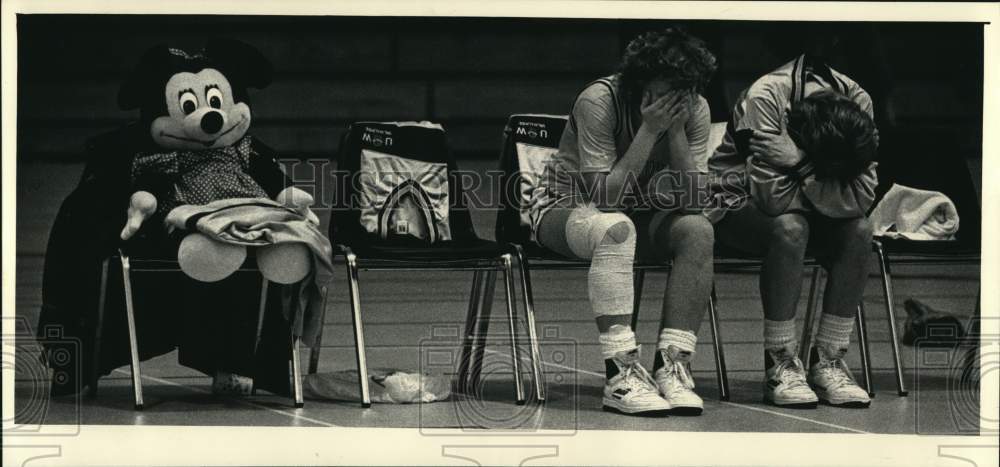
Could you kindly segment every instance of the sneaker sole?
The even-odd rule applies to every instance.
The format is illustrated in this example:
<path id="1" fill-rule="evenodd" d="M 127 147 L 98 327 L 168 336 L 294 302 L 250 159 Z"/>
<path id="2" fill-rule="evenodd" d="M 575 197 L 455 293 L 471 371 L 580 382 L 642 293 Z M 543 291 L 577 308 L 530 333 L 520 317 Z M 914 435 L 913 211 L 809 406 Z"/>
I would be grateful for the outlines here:
<path id="1" fill-rule="evenodd" d="M 828 398 L 820 395 L 819 398 L 822 404 L 842 408 L 856 408 L 861 409 L 870 407 L 871 400 L 837 400 Z"/>
<path id="2" fill-rule="evenodd" d="M 603 411 L 627 416 L 648 417 L 656 418 L 669 416 L 671 413 L 671 409 L 665 409 L 634 412 L 628 412 L 609 406 L 605 405 L 601 407 Z"/>
<path id="3" fill-rule="evenodd" d="M 763 402 L 779 407 L 797 409 L 814 409 L 819 405 L 819 400 L 809 401 L 779 401 L 766 397 L 765 397 Z"/>
<path id="4" fill-rule="evenodd" d="M 620 407 L 616 407 L 613 401 L 605 399 L 602 405 L 602 410 L 609 412 L 632 416 L 649 417 L 664 417 L 670 415 L 671 408 L 657 409 L 644 410 L 628 411 L 627 409 Z"/>
<path id="5" fill-rule="evenodd" d="M 701 415 L 703 411 L 703 407 L 691 406 L 678 406 L 680 407 L 675 407 L 669 410 L 669 415 L 686 416 L 697 416 Z"/>
<path id="6" fill-rule="evenodd" d="M 862 400 L 840 400 L 830 399 L 821 396 L 818 400 L 824 404 L 833 407 L 842 407 L 846 409 L 866 409 L 873 403 L 870 399 L 866 401 Z"/>
<path id="7" fill-rule="evenodd" d="M 871 401 L 863 402 L 865 401 L 848 401 L 835 403 L 831 401 L 825 400 L 820 400 L 824 405 L 828 405 L 834 407 L 843 408 L 864 409 L 870 407 Z"/>

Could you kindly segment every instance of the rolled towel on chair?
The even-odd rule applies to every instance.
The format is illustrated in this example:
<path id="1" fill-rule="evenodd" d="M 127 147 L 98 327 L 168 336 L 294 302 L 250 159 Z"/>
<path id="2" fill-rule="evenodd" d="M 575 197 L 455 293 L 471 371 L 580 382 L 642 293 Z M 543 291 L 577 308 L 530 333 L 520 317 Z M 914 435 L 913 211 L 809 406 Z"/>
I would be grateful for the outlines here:
<path id="1" fill-rule="evenodd" d="M 952 240 L 959 229 L 959 217 L 954 203 L 943 193 L 894 184 L 870 215 L 875 235 L 914 240 Z"/>

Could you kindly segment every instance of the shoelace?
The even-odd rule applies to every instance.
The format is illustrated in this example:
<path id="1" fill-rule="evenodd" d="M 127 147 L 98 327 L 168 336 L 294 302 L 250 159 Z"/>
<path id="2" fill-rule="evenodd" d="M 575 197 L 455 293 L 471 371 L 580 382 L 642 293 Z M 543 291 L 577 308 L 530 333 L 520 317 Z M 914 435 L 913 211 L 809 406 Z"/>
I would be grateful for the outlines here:
<path id="1" fill-rule="evenodd" d="M 795 370 L 801 370 L 802 366 L 797 357 L 778 362 L 775 373 L 778 379 L 786 383 L 789 388 L 793 388 L 808 387 L 808 384 L 802 371 Z"/>
<path id="2" fill-rule="evenodd" d="M 645 392 L 655 392 L 656 383 L 654 379 L 642 365 L 636 362 L 628 362 L 622 369 L 622 376 L 626 387 L 632 389 Z"/>
<path id="3" fill-rule="evenodd" d="M 695 385 L 686 365 L 682 362 L 673 362 L 672 364 L 663 368 L 663 371 L 666 371 L 668 375 L 676 375 L 676 378 L 669 378 L 669 382 L 671 393 L 681 389 L 693 389 Z M 681 387 L 675 387 L 675 382 L 680 383 Z"/>
<path id="4" fill-rule="evenodd" d="M 856 384 L 846 363 L 843 359 L 836 359 L 825 362 L 817 363 L 823 366 L 816 370 L 822 372 L 827 375 L 828 389 L 836 389 L 848 385 L 854 385 Z"/>

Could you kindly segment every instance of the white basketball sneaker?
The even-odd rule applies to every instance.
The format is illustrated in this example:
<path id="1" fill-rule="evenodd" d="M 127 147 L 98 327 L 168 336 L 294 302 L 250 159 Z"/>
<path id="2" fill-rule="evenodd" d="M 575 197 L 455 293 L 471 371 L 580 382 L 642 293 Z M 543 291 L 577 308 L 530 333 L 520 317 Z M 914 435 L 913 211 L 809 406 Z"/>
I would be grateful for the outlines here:
<path id="1" fill-rule="evenodd" d="M 802 362 L 796 355 L 796 349 L 785 347 L 775 351 L 765 350 L 765 359 L 766 375 L 764 391 L 764 400 L 778 406 L 802 408 L 814 408 L 818 403 L 817 395 L 809 387 Z"/>
<path id="2" fill-rule="evenodd" d="M 611 376 L 607 381 L 604 388 L 603 410 L 630 415 L 653 416 L 659 416 L 666 415 L 671 408 L 671 404 L 660 396 L 655 382 L 639 361 L 639 347 L 631 350 L 617 353 L 612 359 L 606 360 Z M 614 368 L 609 367 L 614 364 Z"/>
<path id="3" fill-rule="evenodd" d="M 667 349 L 659 349 L 660 356 L 663 360 L 664 366 L 655 371 L 654 376 L 661 395 L 672 407 L 671 414 L 680 415 L 700 415 L 703 410 L 703 400 L 693 391 L 695 384 L 691 375 L 690 362 L 693 356 L 691 352 L 682 351 L 670 344 Z"/>
<path id="4" fill-rule="evenodd" d="M 833 406 L 855 408 L 865 408 L 869 407 L 871 400 L 867 392 L 858 385 L 843 358 L 848 349 L 844 348 L 835 350 L 825 349 L 818 350 L 813 348 L 810 359 L 811 363 L 808 380 L 820 400 Z"/>

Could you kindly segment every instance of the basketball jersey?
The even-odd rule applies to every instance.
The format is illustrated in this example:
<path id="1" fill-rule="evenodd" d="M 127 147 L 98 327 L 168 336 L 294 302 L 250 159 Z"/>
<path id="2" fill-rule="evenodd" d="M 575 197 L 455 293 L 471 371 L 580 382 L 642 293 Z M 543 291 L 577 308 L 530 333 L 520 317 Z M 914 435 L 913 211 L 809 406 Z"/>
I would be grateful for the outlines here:
<path id="1" fill-rule="evenodd" d="M 550 159 L 532 196 L 531 206 L 536 222 L 542 211 L 559 199 L 581 195 L 584 187 L 582 174 L 588 172 L 610 172 L 616 162 L 626 154 L 642 123 L 637 101 L 622 90 L 618 74 L 593 81 L 578 95 L 565 130 L 562 135 L 557 154 Z M 685 127 L 685 131 L 696 166 L 700 171 L 707 172 L 707 149 L 710 122 L 708 105 L 704 99 L 699 99 Z M 651 156 L 643 169 L 635 178 L 639 187 L 645 187 L 654 174 L 667 168 L 667 164 Z M 665 144 L 665 138 L 653 148 L 657 150 L 661 143 Z"/>

